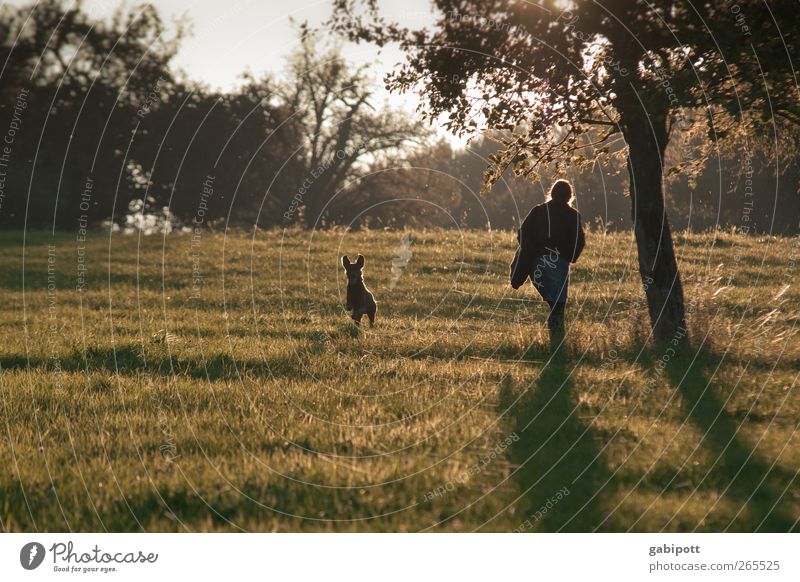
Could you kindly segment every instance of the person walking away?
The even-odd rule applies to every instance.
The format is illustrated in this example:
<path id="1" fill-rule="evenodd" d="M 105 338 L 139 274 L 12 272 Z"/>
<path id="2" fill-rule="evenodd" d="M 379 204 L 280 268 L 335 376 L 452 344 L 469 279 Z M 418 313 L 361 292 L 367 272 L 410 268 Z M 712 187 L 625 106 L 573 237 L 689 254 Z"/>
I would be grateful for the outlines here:
<path id="1" fill-rule="evenodd" d="M 585 247 L 585 236 L 580 213 L 572 207 L 573 191 L 571 184 L 565 180 L 557 180 L 551 188 L 549 198 L 545 203 L 535 206 L 526 217 L 518 232 L 519 247 L 511 267 L 511 285 L 516 290 L 530 277 L 534 286 L 550 309 L 547 323 L 551 334 L 563 333 L 565 310 L 568 297 L 570 264 L 577 261 Z"/>

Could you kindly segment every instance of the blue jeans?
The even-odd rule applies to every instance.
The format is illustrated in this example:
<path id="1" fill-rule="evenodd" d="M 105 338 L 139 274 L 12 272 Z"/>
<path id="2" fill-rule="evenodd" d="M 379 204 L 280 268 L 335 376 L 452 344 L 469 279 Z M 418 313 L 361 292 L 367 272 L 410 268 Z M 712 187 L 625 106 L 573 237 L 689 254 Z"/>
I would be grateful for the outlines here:
<path id="1" fill-rule="evenodd" d="M 551 306 L 556 303 L 566 303 L 568 297 L 569 277 L 569 261 L 560 257 L 556 251 L 549 250 L 544 254 L 538 255 L 534 260 L 534 265 L 531 276 L 533 284 L 544 300 Z"/>

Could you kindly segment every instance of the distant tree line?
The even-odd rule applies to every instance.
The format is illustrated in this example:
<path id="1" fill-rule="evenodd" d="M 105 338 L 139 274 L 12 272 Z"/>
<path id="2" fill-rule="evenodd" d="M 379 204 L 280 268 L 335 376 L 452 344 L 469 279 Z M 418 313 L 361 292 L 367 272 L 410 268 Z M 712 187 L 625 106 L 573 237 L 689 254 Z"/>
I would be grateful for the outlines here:
<path id="1" fill-rule="evenodd" d="M 424 142 L 427 132 L 402 112 L 374 107 L 373 83 L 364 70 L 350 67 L 336 48 L 321 47 L 315 35 L 301 29 L 299 47 L 287 64 L 287 79 L 245 77 L 240 89 L 224 94 L 198 84 L 179 80 L 170 64 L 185 33 L 181 25 L 169 39 L 159 13 L 147 4 L 128 10 L 121 7 L 109 21 L 94 21 L 76 5 L 50 0 L 23 7 L 0 7 L 2 77 L 0 115 L 6 144 L 2 159 L 0 225 L 7 228 L 75 228 L 79 221 L 98 224 L 108 219 L 123 224 L 131 212 L 164 214 L 185 224 L 280 225 L 326 226 L 344 220 L 345 199 L 352 180 L 383 156 L 398 159 L 410 144 Z M 330 204 L 333 193 L 343 193 Z"/>
<path id="2" fill-rule="evenodd" d="M 110 20 L 95 20 L 74 4 L 47 0 L 20 7 L 2 5 L 0 14 L 0 228 L 51 228 L 72 230 L 109 221 L 124 225 L 132 214 L 163 214 L 177 224 L 323 228 L 338 225 L 360 228 L 417 227 L 514 229 L 533 204 L 541 202 L 551 179 L 564 175 L 563 169 L 542 167 L 537 181 L 527 181 L 508 172 L 494 183 L 492 196 L 481 195 L 488 159 L 498 150 L 495 140 L 477 139 L 464 149 L 455 149 L 407 113 L 378 104 L 369 72 L 349 65 L 337 48 L 300 26 L 299 43 L 282 77 L 246 77 L 238 90 L 223 93 L 181 78 L 171 65 L 187 29 L 181 25 L 168 35 L 160 14 L 150 5 L 119 9 Z M 746 211 L 752 232 L 798 232 L 800 165 L 792 148 L 755 150 L 750 167 L 741 167 L 740 156 L 721 152 L 694 162 L 703 166 L 694 179 L 678 171 L 667 177 L 666 195 L 676 228 L 706 229 L 718 225 L 740 225 Z M 624 161 L 614 160 L 566 173 L 576 186 L 578 205 L 587 222 L 609 229 L 630 228 L 629 203 L 619 194 L 628 190 Z M 694 135 L 680 155 L 700 151 Z M 752 209 L 744 205 L 744 188 L 752 190 Z"/>

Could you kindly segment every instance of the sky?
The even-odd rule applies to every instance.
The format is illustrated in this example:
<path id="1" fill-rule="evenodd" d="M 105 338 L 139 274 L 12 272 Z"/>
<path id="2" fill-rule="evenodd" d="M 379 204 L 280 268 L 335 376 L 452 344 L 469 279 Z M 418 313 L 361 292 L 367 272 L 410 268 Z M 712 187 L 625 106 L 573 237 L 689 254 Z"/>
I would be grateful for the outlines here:
<path id="1" fill-rule="evenodd" d="M 332 9 L 332 0 L 149 0 L 159 11 L 167 23 L 187 17 L 191 23 L 192 34 L 184 40 L 172 65 L 185 72 L 188 78 L 201 81 L 215 89 L 229 90 L 241 83 L 241 73 L 248 71 L 257 77 L 265 72 L 280 75 L 285 69 L 286 57 L 298 47 L 297 28 L 291 22 L 308 21 L 311 26 L 319 25 L 330 17 Z M 341 48 L 347 60 L 355 65 L 369 64 L 376 80 L 376 106 L 384 102 L 413 113 L 419 102 L 414 94 L 389 94 L 379 80 L 404 57 L 397 48 L 387 47 L 379 51 L 375 45 L 344 43 Z M 378 0 L 383 15 L 405 26 L 418 28 L 431 25 L 435 20 L 430 0 Z M 109 18 L 120 4 L 120 0 L 83 0 L 83 11 L 96 18 Z M 463 141 L 438 130 L 456 148 L 465 145 Z M 33 0 L 0 0 L 0 4 L 29 5 Z M 125 6 L 130 9 L 140 4 L 142 0 L 125 0 Z M 65 0 L 65 5 L 75 4 L 78 0 Z"/>
<path id="2" fill-rule="evenodd" d="M 212 87 L 225 90 L 235 87 L 244 71 L 260 74 L 264 72 L 281 73 L 285 65 L 285 57 L 297 47 L 297 32 L 290 19 L 300 22 L 307 21 L 312 25 L 319 25 L 331 15 L 331 0 L 150 0 L 168 21 L 186 15 L 192 23 L 193 34 L 184 41 L 173 65 L 186 71 L 190 78 L 203 81 Z M 381 0 L 382 13 L 408 26 L 423 26 L 433 23 L 433 15 L 429 0 Z M 356 64 L 380 62 L 373 67 L 376 79 L 380 79 L 394 64 L 402 60 L 402 54 L 395 48 L 388 48 L 378 53 L 377 46 L 346 43 L 342 49 L 348 60 Z M 102 17 L 110 15 L 119 3 L 113 0 L 85 0 L 84 11 Z M 392 97 L 391 101 L 399 104 L 410 99 Z M 388 94 L 381 90 L 378 95 L 388 99 Z M 128 5 L 137 4 L 129 0 Z"/>

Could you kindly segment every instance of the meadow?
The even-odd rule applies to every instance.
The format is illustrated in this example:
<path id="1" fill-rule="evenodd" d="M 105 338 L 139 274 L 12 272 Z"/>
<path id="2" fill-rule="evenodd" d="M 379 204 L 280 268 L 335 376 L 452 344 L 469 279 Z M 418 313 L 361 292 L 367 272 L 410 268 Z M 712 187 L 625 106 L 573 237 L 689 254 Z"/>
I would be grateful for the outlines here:
<path id="1" fill-rule="evenodd" d="M 513 292 L 506 276 L 516 241 L 510 232 L 280 230 L 143 236 L 95 232 L 82 242 L 72 233 L 0 233 L 0 415 L 5 435 L 0 440 L 0 517 L 3 531 L 795 531 L 800 515 L 800 399 L 798 395 L 800 290 L 794 281 L 799 239 L 742 236 L 724 232 L 675 235 L 689 311 L 688 340 L 658 346 L 650 341 L 632 233 L 589 233 L 587 250 L 573 270 L 565 341 L 551 346 L 545 325 L 546 307 L 528 286 Z M 345 280 L 339 257 L 366 255 L 365 279 L 379 303 L 376 327 L 356 330 L 344 310 Z"/>

